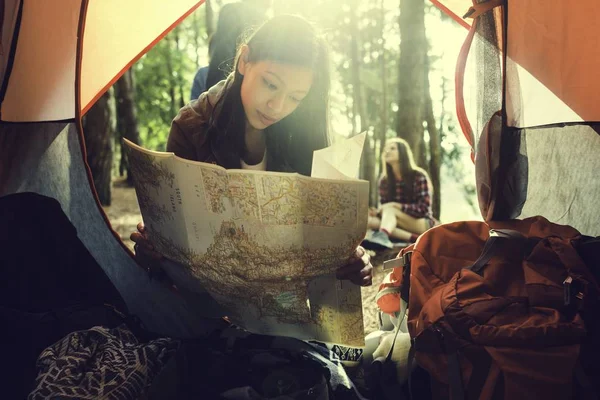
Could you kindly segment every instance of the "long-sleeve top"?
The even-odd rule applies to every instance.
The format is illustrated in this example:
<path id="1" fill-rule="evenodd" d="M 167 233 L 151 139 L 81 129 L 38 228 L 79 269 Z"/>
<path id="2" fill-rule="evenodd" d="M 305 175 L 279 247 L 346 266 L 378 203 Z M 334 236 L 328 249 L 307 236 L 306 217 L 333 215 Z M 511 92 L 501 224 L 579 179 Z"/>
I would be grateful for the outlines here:
<path id="1" fill-rule="evenodd" d="M 407 199 L 405 185 L 407 184 L 401 179 L 395 181 L 395 187 L 394 196 L 390 198 L 388 190 L 388 182 L 387 177 L 380 178 L 379 187 L 380 203 L 383 204 L 390 202 L 396 202 L 401 204 L 401 211 L 415 218 L 427 218 L 433 221 L 431 205 L 431 194 L 427 177 L 422 173 L 416 170 L 413 185 L 413 199 Z"/>

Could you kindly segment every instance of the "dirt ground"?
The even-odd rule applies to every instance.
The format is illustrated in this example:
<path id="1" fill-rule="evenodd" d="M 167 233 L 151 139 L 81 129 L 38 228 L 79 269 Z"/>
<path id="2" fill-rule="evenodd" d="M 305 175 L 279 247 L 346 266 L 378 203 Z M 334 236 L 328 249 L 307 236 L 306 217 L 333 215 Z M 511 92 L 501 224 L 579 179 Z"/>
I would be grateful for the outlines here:
<path id="1" fill-rule="evenodd" d="M 132 232 L 136 230 L 136 226 L 141 220 L 141 216 L 134 189 L 127 186 L 123 180 L 118 180 L 113 183 L 112 204 L 104 209 L 110 220 L 114 229 L 129 248 L 133 249 L 133 242 L 130 241 L 129 236 Z M 365 335 L 377 329 L 378 325 L 377 318 L 377 309 L 375 301 L 378 285 L 388 271 L 384 272 L 382 266 L 383 262 L 395 256 L 397 250 L 392 251 L 382 252 L 377 253 L 369 251 L 372 257 L 372 263 L 374 267 L 373 280 L 373 285 L 362 289 L 364 322 L 365 328 Z"/>

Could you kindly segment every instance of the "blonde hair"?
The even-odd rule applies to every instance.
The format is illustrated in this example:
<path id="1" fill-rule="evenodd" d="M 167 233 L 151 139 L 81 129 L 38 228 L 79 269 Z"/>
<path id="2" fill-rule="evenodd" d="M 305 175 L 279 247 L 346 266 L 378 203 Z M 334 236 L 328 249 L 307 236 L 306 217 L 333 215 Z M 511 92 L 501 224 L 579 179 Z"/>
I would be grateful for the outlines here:
<path id="1" fill-rule="evenodd" d="M 405 193 L 408 199 L 414 200 L 415 196 L 414 191 L 414 180 L 417 172 L 422 174 L 426 177 L 431 197 L 433 193 L 430 178 L 427 172 L 423 169 L 417 166 L 414 160 L 413 153 L 407 141 L 398 137 L 386 140 L 385 145 L 392 143 L 396 144 L 398 152 L 398 163 L 402 179 L 405 183 Z M 396 178 L 393 172 L 393 167 L 382 157 L 382 179 L 387 179 L 388 187 L 388 198 L 393 199 L 395 192 L 395 184 Z"/>

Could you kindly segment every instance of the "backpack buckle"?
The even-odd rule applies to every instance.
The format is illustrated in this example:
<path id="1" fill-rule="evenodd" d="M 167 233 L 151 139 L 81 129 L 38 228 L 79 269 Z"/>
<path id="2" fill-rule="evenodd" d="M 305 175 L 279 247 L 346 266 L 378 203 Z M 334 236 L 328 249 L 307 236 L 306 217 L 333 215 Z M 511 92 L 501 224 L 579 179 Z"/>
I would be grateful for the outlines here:
<path id="1" fill-rule="evenodd" d="M 400 267 L 405 269 L 410 266 L 410 264 L 412 256 L 412 252 L 408 252 L 399 257 L 390 260 L 384 261 L 383 265 L 383 269 L 397 268 L 401 268 Z"/>
<path id="2" fill-rule="evenodd" d="M 572 276 L 568 276 L 563 282 L 564 304 L 565 306 L 569 306 L 574 303 L 574 299 L 579 299 L 577 300 L 581 301 L 585 298 L 584 293 L 580 290 L 581 288 L 580 282 L 576 279 L 574 280 Z"/>

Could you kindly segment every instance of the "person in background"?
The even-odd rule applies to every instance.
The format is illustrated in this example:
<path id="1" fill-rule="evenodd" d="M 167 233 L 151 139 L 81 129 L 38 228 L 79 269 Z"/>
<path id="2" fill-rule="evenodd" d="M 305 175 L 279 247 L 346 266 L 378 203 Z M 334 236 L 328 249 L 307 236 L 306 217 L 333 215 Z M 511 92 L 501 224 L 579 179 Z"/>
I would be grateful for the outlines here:
<path id="1" fill-rule="evenodd" d="M 230 74 L 233 68 L 233 63 L 236 56 L 239 45 L 243 40 L 245 35 L 265 22 L 267 18 L 267 12 L 271 5 L 271 0 L 244 0 L 238 2 L 230 3 L 223 6 L 219 12 L 219 16 L 215 33 L 212 38 L 212 47 L 209 51 L 210 62 L 207 74 L 206 87 L 211 88 Z"/>
<path id="2" fill-rule="evenodd" d="M 365 246 L 373 244 L 393 249 L 393 243 L 391 239 L 404 242 L 415 242 L 417 237 L 435 224 L 435 220 L 432 215 L 431 202 L 432 194 L 431 190 L 430 179 L 426 171 L 416 166 L 411 149 L 407 142 L 400 138 L 394 138 L 386 141 L 383 153 L 383 173 L 378 184 L 380 197 L 379 208 L 370 210 L 368 220 L 368 228 L 376 231 L 366 239 Z"/>
<path id="3" fill-rule="evenodd" d="M 208 65 L 198 69 L 194 77 L 192 85 L 190 97 L 190 101 L 196 100 L 198 97 L 208 89 L 207 84 L 207 80 L 209 67 Z M 208 44 L 209 58 L 212 47 L 212 40 L 213 36 L 211 35 L 208 40 Z"/>

